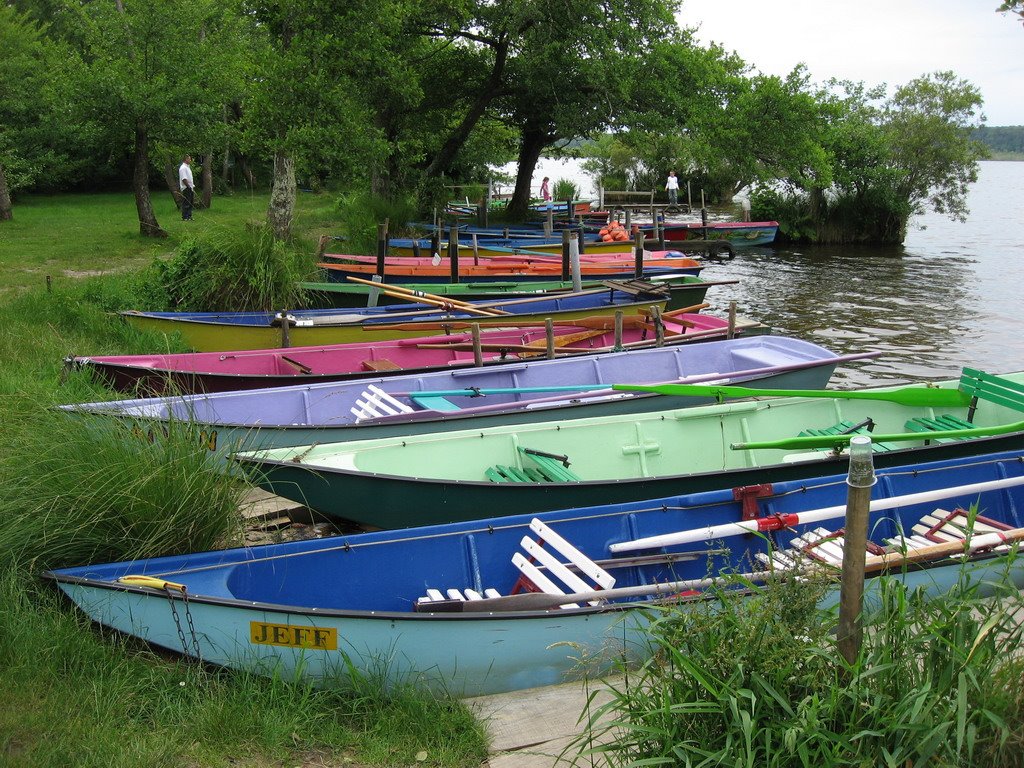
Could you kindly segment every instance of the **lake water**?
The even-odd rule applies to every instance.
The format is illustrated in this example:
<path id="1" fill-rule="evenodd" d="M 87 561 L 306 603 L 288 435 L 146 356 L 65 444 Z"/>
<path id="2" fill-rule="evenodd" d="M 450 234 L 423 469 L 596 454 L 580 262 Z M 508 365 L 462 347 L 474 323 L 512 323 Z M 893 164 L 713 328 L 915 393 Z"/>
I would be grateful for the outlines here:
<path id="1" fill-rule="evenodd" d="M 981 162 L 979 179 L 969 193 L 970 219 L 962 224 L 931 212 L 913 220 L 904 247 L 884 248 L 839 246 L 791 248 L 775 247 L 741 249 L 734 260 L 709 267 L 701 275 L 707 279 L 739 279 L 741 284 L 712 289 L 707 296 L 713 313 L 725 312 L 730 300 L 737 300 L 739 314 L 771 325 L 776 332 L 808 339 L 841 353 L 878 351 L 881 357 L 839 369 L 832 380 L 841 387 L 877 381 L 897 383 L 957 375 L 964 364 L 997 373 L 1024 369 L 1024 232 L 1024 162 Z M 544 160 L 536 173 L 537 184 L 542 176 L 576 179 L 586 195 L 593 194 L 592 184 L 575 162 Z M 714 211 L 721 216 L 735 211 Z"/>

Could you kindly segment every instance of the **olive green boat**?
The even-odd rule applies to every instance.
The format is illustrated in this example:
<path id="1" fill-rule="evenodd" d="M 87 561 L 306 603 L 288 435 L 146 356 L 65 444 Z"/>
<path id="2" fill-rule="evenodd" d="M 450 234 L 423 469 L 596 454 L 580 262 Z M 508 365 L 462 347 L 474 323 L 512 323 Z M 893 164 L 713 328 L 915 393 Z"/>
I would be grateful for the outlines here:
<path id="1" fill-rule="evenodd" d="M 965 368 L 961 379 L 899 388 L 800 392 L 800 397 L 759 398 L 635 415 L 611 416 L 249 452 L 236 455 L 257 483 L 275 494 L 299 501 L 325 514 L 380 528 L 397 528 L 659 497 L 840 473 L 846 468 L 841 449 L 854 434 L 872 434 L 877 466 L 894 466 L 1024 447 L 1024 372 L 998 377 Z M 623 388 L 668 394 L 731 397 L 782 392 L 727 387 L 668 385 L 652 390 L 625 384 Z"/>

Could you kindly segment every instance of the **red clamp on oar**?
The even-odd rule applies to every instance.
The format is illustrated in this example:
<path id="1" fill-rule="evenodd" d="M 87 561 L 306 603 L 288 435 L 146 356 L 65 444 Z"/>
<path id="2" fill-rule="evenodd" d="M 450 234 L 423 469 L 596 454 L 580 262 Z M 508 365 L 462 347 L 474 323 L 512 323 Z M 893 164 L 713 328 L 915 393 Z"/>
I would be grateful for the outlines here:
<path id="1" fill-rule="evenodd" d="M 767 532 L 785 529 L 788 529 L 800 522 L 798 514 L 785 514 L 777 513 L 766 517 L 757 519 L 758 529 L 759 532 Z"/>

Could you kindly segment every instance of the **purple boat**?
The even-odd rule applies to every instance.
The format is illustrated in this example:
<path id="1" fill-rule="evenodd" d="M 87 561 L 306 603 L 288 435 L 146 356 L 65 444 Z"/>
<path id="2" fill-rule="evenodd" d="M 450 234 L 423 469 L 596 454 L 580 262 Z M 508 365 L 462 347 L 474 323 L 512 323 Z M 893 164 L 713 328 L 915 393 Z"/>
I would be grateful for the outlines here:
<path id="1" fill-rule="evenodd" d="M 389 376 L 474 365 L 471 332 L 451 332 L 470 327 L 469 322 L 456 322 L 447 334 L 429 337 L 319 346 L 179 354 L 68 357 L 65 362 L 72 367 L 87 369 L 115 390 L 146 395 L 217 392 Z M 542 322 L 531 326 L 482 330 L 481 343 L 484 365 L 536 358 L 545 354 L 546 338 Z M 561 355 L 612 351 L 615 341 L 613 317 L 580 318 L 579 324 L 557 325 L 554 330 L 556 354 Z M 678 312 L 662 315 L 666 345 L 725 337 L 728 321 L 711 315 Z M 655 328 L 649 317 L 637 315 L 624 317 L 622 340 L 625 349 L 656 345 Z"/>
<path id="2" fill-rule="evenodd" d="M 720 341 L 545 360 L 511 362 L 500 366 L 475 367 L 385 378 L 243 391 L 127 400 L 60 406 L 70 413 L 119 418 L 156 435 L 176 423 L 189 423 L 209 448 L 225 454 L 237 450 L 250 450 L 537 422 L 551 418 L 566 419 L 647 412 L 707 403 L 707 398 L 612 392 L 611 383 L 652 383 L 657 382 L 712 383 L 764 382 L 773 387 L 797 389 L 824 388 L 838 363 L 873 357 L 878 353 L 839 356 L 816 344 L 788 337 L 757 336 Z"/>

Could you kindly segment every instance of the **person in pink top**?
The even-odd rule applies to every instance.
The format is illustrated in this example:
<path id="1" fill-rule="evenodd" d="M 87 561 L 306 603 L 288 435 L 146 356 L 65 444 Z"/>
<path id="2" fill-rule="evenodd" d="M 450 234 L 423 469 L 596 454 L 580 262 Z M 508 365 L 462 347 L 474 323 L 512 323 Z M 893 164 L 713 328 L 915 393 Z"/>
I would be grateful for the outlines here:
<path id="1" fill-rule="evenodd" d="M 540 188 L 540 193 L 541 197 L 544 202 L 548 202 L 552 199 L 549 187 L 549 177 L 545 176 L 542 181 Z"/>

